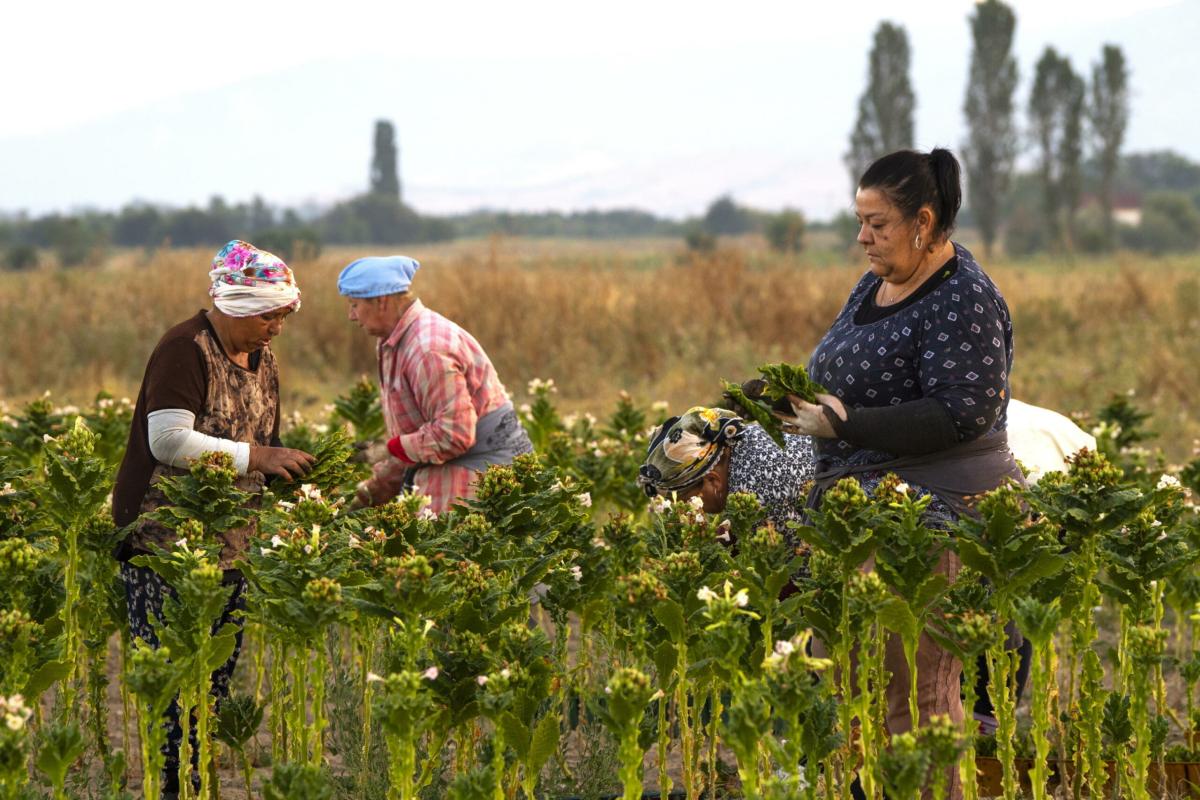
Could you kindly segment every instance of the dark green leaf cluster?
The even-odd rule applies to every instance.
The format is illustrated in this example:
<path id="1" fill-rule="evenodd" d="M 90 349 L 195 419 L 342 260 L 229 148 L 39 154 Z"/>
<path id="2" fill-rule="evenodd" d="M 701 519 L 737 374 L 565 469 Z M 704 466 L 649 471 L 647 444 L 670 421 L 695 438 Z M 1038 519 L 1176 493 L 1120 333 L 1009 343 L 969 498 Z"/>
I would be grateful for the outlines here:
<path id="1" fill-rule="evenodd" d="M 338 396 L 333 403 L 335 415 L 353 426 L 354 433 L 358 441 L 370 441 L 378 439 L 386 432 L 379 392 L 375 385 L 364 376 L 352 388 L 348 393 Z"/>
<path id="2" fill-rule="evenodd" d="M 253 516 L 249 506 L 251 495 L 237 486 L 237 477 L 231 456 L 226 453 L 206 452 L 194 462 L 188 471 L 162 478 L 157 485 L 169 503 L 145 516 L 173 530 L 177 530 L 188 520 L 198 522 L 209 536 L 245 526 Z"/>
<path id="3" fill-rule="evenodd" d="M 316 486 L 324 494 L 333 496 L 354 486 L 366 473 L 366 466 L 352 459 L 357 452 L 347 432 L 340 428 L 334 428 L 316 438 L 308 452 L 317 459 L 311 470 L 302 477 L 290 482 L 283 482 L 273 486 L 273 491 L 281 495 L 289 495 L 305 484 Z"/>

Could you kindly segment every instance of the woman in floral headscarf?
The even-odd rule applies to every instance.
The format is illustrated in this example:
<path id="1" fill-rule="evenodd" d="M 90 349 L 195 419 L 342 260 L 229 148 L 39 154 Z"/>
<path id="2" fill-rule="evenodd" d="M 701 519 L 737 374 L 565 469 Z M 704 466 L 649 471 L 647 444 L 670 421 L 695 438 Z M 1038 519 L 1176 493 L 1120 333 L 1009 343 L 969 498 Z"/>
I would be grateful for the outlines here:
<path id="1" fill-rule="evenodd" d="M 765 518 L 786 534 L 786 522 L 801 521 L 807 484 L 813 475 L 815 462 L 811 437 L 785 434 L 786 450 L 780 449 L 759 425 L 746 422 L 730 411 L 719 408 L 694 407 L 683 415 L 669 419 L 653 432 L 645 461 L 639 472 L 638 483 L 649 496 L 684 499 L 700 496 L 708 513 L 723 512 L 729 493 L 743 492 L 755 495 L 764 508 Z"/>
<path id="2" fill-rule="evenodd" d="M 178 534 L 140 516 L 166 503 L 156 484 L 161 477 L 183 474 L 192 460 L 209 450 L 230 453 L 237 473 L 237 487 L 257 496 L 270 474 L 289 480 L 308 472 L 314 457 L 301 451 L 282 447 L 279 438 L 279 376 L 270 341 L 281 333 L 285 319 L 300 307 L 300 292 L 291 270 L 278 257 L 235 239 L 215 256 L 209 275 L 213 308 L 200 312 L 166 332 L 151 354 L 138 397 L 127 448 L 114 488 L 113 517 L 118 527 L 133 526 L 117 553 L 125 586 L 131 633 L 157 648 L 159 639 L 150 623 L 151 615 L 161 623 L 163 597 L 172 591 L 155 572 L 129 563 L 135 555 L 173 546 Z M 216 535 L 221 544 L 220 565 L 234 590 L 220 623 L 242 624 L 234 612 L 242 606 L 245 580 L 232 564 L 244 551 L 253 530 L 253 524 Z M 163 796 L 178 792 L 178 753 L 182 735 L 177 704 L 171 703 Z M 213 675 L 213 694 L 225 697 L 241 643 L 239 630 L 235 652 Z"/>

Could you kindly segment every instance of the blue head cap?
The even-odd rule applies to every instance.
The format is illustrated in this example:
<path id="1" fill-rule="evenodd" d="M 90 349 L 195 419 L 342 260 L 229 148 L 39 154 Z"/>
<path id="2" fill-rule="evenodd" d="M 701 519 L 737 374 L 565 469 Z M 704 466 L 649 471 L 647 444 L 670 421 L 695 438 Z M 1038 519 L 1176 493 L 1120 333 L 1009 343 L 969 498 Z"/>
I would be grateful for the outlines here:
<path id="1" fill-rule="evenodd" d="M 341 271 L 338 280 L 338 290 L 341 295 L 353 298 L 370 298 L 407 291 L 411 284 L 413 276 L 420 266 L 416 260 L 402 255 L 360 258 L 352 262 Z"/>

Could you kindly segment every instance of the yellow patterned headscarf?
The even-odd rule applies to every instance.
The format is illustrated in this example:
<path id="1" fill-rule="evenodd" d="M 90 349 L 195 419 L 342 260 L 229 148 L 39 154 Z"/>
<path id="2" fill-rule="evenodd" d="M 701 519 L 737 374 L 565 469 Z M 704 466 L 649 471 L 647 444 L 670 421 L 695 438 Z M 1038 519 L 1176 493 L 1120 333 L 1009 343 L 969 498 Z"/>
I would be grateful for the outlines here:
<path id="1" fill-rule="evenodd" d="M 736 441 L 743 434 L 746 424 L 741 418 L 726 409 L 696 406 L 683 415 L 671 418 L 653 431 L 645 462 L 639 469 L 638 483 L 649 497 L 685 489 L 699 481 L 716 465 L 725 447 Z"/>

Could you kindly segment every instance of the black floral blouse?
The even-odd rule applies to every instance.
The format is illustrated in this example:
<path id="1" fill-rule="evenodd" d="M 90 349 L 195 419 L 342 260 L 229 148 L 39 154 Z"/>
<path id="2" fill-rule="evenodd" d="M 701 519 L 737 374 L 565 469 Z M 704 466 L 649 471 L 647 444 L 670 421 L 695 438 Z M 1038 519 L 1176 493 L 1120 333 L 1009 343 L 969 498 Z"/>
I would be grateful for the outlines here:
<path id="1" fill-rule="evenodd" d="M 814 477 L 815 457 L 812 438 L 808 436 L 785 434 L 786 450 L 781 450 L 760 426 L 751 423 L 736 443 L 730 455 L 728 485 L 729 493 L 744 492 L 755 495 L 764 508 L 767 517 L 779 531 L 786 531 L 785 522 L 802 520 L 806 496 L 806 484 Z"/>

